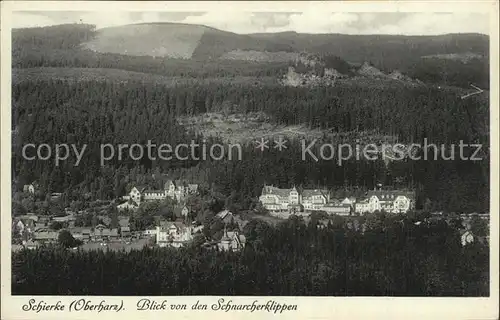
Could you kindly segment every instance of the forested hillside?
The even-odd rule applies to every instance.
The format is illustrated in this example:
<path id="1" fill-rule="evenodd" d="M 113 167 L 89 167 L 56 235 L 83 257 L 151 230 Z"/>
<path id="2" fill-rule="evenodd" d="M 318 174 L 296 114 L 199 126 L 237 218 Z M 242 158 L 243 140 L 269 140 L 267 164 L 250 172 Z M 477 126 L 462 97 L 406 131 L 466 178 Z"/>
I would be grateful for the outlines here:
<path id="1" fill-rule="evenodd" d="M 425 82 L 468 87 L 471 82 L 483 88 L 489 88 L 489 41 L 487 36 L 474 34 L 457 34 L 429 37 L 389 36 L 316 35 L 289 33 L 240 35 L 202 26 L 191 26 L 171 24 L 143 24 L 97 30 L 91 25 L 78 24 L 28 29 L 13 29 L 13 67 L 74 67 L 113 68 L 166 75 L 200 76 L 281 75 L 286 71 L 287 59 L 272 59 L 258 63 L 233 58 L 228 61 L 220 57 L 235 50 L 242 52 L 275 52 L 294 53 L 307 52 L 314 54 L 336 56 L 353 63 L 368 62 L 387 73 L 397 70 Z M 422 58 L 431 55 L 470 53 L 475 53 L 476 58 L 466 63 L 454 60 Z"/>
<path id="2" fill-rule="evenodd" d="M 123 83 L 86 81 L 73 83 L 62 81 L 34 81 L 13 84 L 13 124 L 16 131 L 14 136 L 13 165 L 15 175 L 20 177 L 20 183 L 39 178 L 45 191 L 88 190 L 109 199 L 116 196 L 116 187 L 128 174 L 113 169 L 141 166 L 148 170 L 160 169 L 166 171 L 198 165 L 200 179 L 209 184 L 214 183 L 227 195 L 248 203 L 249 197 L 257 196 L 264 182 L 287 186 L 293 184 L 338 186 L 357 185 L 371 188 L 378 180 L 392 186 L 398 177 L 404 177 L 404 187 L 420 188 L 422 197 L 431 199 L 439 208 L 453 210 L 488 210 L 488 200 L 488 103 L 476 97 L 462 101 L 455 93 L 436 89 L 415 88 L 411 90 L 385 89 L 369 89 L 361 87 L 338 87 L 328 90 L 324 88 L 309 89 L 272 86 L 257 88 L 245 85 L 189 85 L 167 86 L 133 82 Z M 311 127 L 343 132 L 377 129 L 384 133 L 397 136 L 404 143 L 423 143 L 424 137 L 431 143 L 458 144 L 460 140 L 484 143 L 483 161 L 444 161 L 423 161 L 393 162 L 389 168 L 382 162 L 350 160 L 340 166 L 334 161 L 302 161 L 299 141 L 291 141 L 292 146 L 284 153 L 271 152 L 257 153 L 252 144 L 245 146 L 243 161 L 159 161 L 155 163 L 145 159 L 141 162 L 128 159 L 108 161 L 105 168 L 99 168 L 99 144 L 140 143 L 145 145 L 148 139 L 158 144 L 169 143 L 173 145 L 193 139 L 200 142 L 202 138 L 186 131 L 176 121 L 176 117 L 217 111 L 246 113 L 259 111 L 271 116 L 274 122 L 284 124 L 305 123 Z M 52 161 L 28 161 L 21 158 L 21 148 L 26 143 L 48 143 L 65 143 L 88 144 L 86 155 L 78 167 L 72 167 L 75 159 L 70 159 L 61 167 L 55 167 Z"/>
<path id="3" fill-rule="evenodd" d="M 426 199 L 432 199 L 437 209 L 479 211 L 488 210 L 489 102 L 487 92 L 463 100 L 459 97 L 469 91 L 444 84 L 468 85 L 469 81 L 483 81 L 489 78 L 482 60 L 473 59 L 464 63 L 450 59 L 420 57 L 458 51 L 477 51 L 484 54 L 488 46 L 487 37 L 479 35 L 451 35 L 432 37 L 319 35 L 280 34 L 242 36 L 207 28 L 193 52 L 194 60 L 93 52 L 81 44 L 100 41 L 94 26 L 81 24 L 13 30 L 13 58 L 14 76 L 12 89 L 13 167 L 18 186 L 33 180 L 40 180 L 44 191 L 65 191 L 76 194 L 80 191 L 109 199 L 120 195 L 131 170 L 176 172 L 180 169 L 197 171 L 202 182 L 215 185 L 225 194 L 248 204 L 249 198 L 257 196 L 263 183 L 316 185 L 373 187 L 378 181 L 388 184 L 419 189 L 419 206 Z M 201 115 L 208 112 L 238 113 L 243 114 L 258 112 L 266 115 L 277 125 L 302 125 L 328 133 L 369 132 L 374 131 L 394 137 L 401 143 L 423 143 L 424 139 L 436 144 L 483 143 L 482 161 L 435 161 L 385 162 L 349 161 L 340 166 L 334 162 L 299 161 L 299 141 L 284 154 L 270 152 L 256 155 L 253 144 L 244 146 L 245 159 L 238 162 L 224 161 L 202 163 L 198 161 L 140 162 L 129 159 L 119 162 L 113 160 L 100 167 L 98 148 L 101 143 L 145 143 L 149 141 L 174 144 L 184 141 L 204 139 L 177 123 L 177 117 Z M 288 70 L 289 63 L 208 59 L 206 55 L 221 54 L 227 49 L 256 50 L 281 52 L 306 49 L 306 43 L 326 67 L 335 68 L 349 76 L 334 87 L 284 87 L 276 81 Z M 80 167 L 71 168 L 71 158 L 60 168 L 50 161 L 26 161 L 21 158 L 21 147 L 28 142 L 89 144 Z M 404 81 L 371 78 L 352 74 L 351 63 L 343 59 L 371 61 L 380 68 L 402 66 L 403 60 L 413 61 L 407 72 L 422 81 L 418 86 L 406 85 Z M 158 28 L 169 28 L 172 39 L 183 42 L 182 33 L 176 36 L 172 25 L 140 25 L 147 30 L 154 28 L 152 38 L 162 38 Z M 119 27 L 112 35 L 128 39 Z M 36 67 L 57 67 L 61 69 L 36 69 Z M 216 137 L 209 139 L 212 144 L 220 140 Z M 185 26 L 187 36 L 191 27 Z M 249 36 L 258 42 L 247 41 Z"/>

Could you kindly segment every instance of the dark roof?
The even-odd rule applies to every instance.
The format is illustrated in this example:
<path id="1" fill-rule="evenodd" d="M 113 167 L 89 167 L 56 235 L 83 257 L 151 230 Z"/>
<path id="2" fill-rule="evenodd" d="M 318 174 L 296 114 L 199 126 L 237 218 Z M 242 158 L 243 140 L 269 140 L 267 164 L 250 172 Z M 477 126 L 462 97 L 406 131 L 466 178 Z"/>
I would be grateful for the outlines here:
<path id="1" fill-rule="evenodd" d="M 380 199 L 395 199 L 399 196 L 405 196 L 409 198 L 410 199 L 414 199 L 415 197 L 415 192 L 411 191 L 393 190 L 371 190 L 367 192 L 367 197 L 376 196 Z"/>
<path id="2" fill-rule="evenodd" d="M 141 193 L 145 191 L 148 187 L 147 185 L 135 185 L 137 186 L 133 186 L 131 190 L 135 188 L 140 192 L 141 192 Z"/>
<path id="3" fill-rule="evenodd" d="M 318 195 L 326 197 L 326 196 L 328 193 L 328 191 L 323 189 L 304 189 L 302 192 L 302 196 L 305 197 L 307 197 L 318 196 Z"/>
<path id="4" fill-rule="evenodd" d="M 291 191 L 295 190 L 296 192 L 296 188 L 288 189 L 281 189 L 276 187 L 270 186 L 264 186 L 262 190 L 262 195 L 276 195 L 283 198 L 288 197 Z"/>
<path id="5" fill-rule="evenodd" d="M 101 229 L 96 229 L 94 232 L 95 235 L 108 236 L 116 236 L 118 235 L 118 231 L 115 227 L 115 229 L 105 229 L 99 230 Z"/>
<path id="6" fill-rule="evenodd" d="M 162 231 L 167 230 L 174 226 L 179 230 L 181 231 L 186 229 L 187 227 L 183 222 L 177 221 L 173 222 L 169 221 L 161 221 L 160 223 L 160 227 Z"/>

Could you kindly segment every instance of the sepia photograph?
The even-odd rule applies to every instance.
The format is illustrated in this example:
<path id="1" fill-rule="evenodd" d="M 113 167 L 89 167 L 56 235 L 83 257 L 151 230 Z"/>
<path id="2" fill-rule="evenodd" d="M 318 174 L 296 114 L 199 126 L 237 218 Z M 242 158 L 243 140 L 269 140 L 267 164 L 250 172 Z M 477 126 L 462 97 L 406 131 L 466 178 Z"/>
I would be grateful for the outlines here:
<path id="1" fill-rule="evenodd" d="M 8 55 L 8 85 L 2 84 L 2 92 L 10 90 L 6 104 L 2 98 L 2 125 L 10 125 L 8 136 L 2 135 L 2 153 L 10 162 L 2 162 L 2 223 L 3 250 L 8 251 L 9 281 L 1 280 L 13 296 L 24 297 L 22 309 L 33 316 L 42 310 L 45 317 L 65 306 L 42 298 L 49 296 L 102 296 L 95 300 L 76 299 L 66 309 L 118 312 L 125 307 L 105 297 L 134 296 L 133 310 L 185 310 L 187 305 L 167 306 L 166 296 L 218 296 L 208 310 L 293 312 L 298 305 L 280 302 L 279 297 L 491 297 L 493 275 L 491 249 L 494 240 L 490 216 L 498 217 L 498 195 L 491 192 L 498 183 L 497 155 L 491 156 L 498 129 L 498 113 L 492 118 L 490 62 L 498 68 L 498 39 L 492 39 L 490 12 L 445 11 L 429 12 L 394 10 L 339 11 L 333 9 L 273 10 L 205 10 L 192 5 L 183 10 L 145 10 L 139 5 L 132 11 L 115 11 L 80 5 L 62 10 L 24 9 L 10 12 L 8 31 L 2 23 L 2 55 Z M 238 297 L 265 297 L 246 306 L 234 299 Z M 187 309 L 207 308 L 195 300 Z"/>

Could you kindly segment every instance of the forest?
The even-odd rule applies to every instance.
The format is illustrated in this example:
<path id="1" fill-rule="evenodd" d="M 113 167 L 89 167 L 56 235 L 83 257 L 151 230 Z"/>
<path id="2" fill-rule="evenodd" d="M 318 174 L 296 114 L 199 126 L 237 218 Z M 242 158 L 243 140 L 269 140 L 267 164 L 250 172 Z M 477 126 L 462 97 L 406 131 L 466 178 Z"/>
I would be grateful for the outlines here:
<path id="1" fill-rule="evenodd" d="M 455 227 L 442 221 L 416 225 L 414 220 L 404 217 L 386 217 L 367 214 L 367 229 L 363 234 L 337 223 L 331 223 L 320 228 L 314 222 L 306 224 L 299 218 L 291 219 L 276 227 L 255 220 L 246 225 L 244 231 L 247 236 L 247 244 L 242 252 L 224 252 L 210 251 L 194 246 L 179 249 L 151 248 L 131 252 L 66 250 L 58 247 L 49 247 L 38 250 L 25 250 L 12 254 L 13 273 L 12 293 L 16 295 L 240 295 L 335 296 L 489 296 L 489 260 L 487 247 L 479 242 L 462 247 Z"/>
<path id="2" fill-rule="evenodd" d="M 44 193 L 62 192 L 82 194 L 92 193 L 94 199 L 112 199 L 125 193 L 125 186 L 134 182 L 132 175 L 157 172 L 195 177 L 198 182 L 210 186 L 214 185 L 225 195 L 247 204 L 250 198 L 258 196 L 263 183 L 279 185 L 285 187 L 294 184 L 310 187 L 324 186 L 340 188 L 357 186 L 369 189 L 379 182 L 387 186 L 418 189 L 420 206 L 428 198 L 436 204 L 436 209 L 452 211 L 487 211 L 489 206 L 488 115 L 487 101 L 476 98 L 462 100 L 452 92 L 414 88 L 403 91 L 391 88 L 342 87 L 327 90 L 323 88 L 308 89 L 304 88 L 269 87 L 258 89 L 251 86 L 220 85 L 167 87 L 139 83 L 75 82 L 48 81 L 14 83 L 12 88 L 13 124 L 13 173 L 18 179 L 14 189 L 19 191 L 23 184 L 38 180 Z M 349 159 L 340 165 L 334 161 L 301 160 L 300 141 L 290 140 L 290 148 L 281 153 L 271 150 L 257 154 L 253 144 L 242 143 L 243 156 L 241 161 L 202 161 L 190 160 L 152 161 L 146 157 L 136 161 L 126 157 L 119 162 L 116 157 L 100 166 L 100 144 L 145 144 L 149 140 L 156 144 L 201 143 L 205 139 L 207 145 L 225 142 L 216 137 L 203 137 L 187 130 L 175 120 L 177 116 L 223 111 L 244 113 L 258 111 L 270 115 L 275 123 L 284 125 L 307 124 L 312 128 L 321 128 L 327 132 L 358 132 L 377 130 L 383 134 L 394 136 L 402 143 L 422 143 L 425 137 L 432 143 L 458 144 L 461 139 L 467 143 L 483 143 L 482 161 L 453 160 L 396 161 L 390 162 Z M 27 160 L 22 157 L 22 147 L 27 143 L 74 144 L 80 148 L 87 143 L 86 152 L 78 167 L 74 166 L 76 160 L 74 155 L 56 167 L 53 160 Z M 34 149 L 28 149 L 28 157 L 33 155 Z"/>

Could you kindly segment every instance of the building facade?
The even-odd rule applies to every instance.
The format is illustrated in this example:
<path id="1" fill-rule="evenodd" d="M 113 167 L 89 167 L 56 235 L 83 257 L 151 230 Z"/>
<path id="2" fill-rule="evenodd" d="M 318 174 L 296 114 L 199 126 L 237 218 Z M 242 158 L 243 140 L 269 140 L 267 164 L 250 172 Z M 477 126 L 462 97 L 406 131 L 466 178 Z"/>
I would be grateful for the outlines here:
<path id="1" fill-rule="evenodd" d="M 331 199 L 328 191 L 323 189 L 306 189 L 299 191 L 294 187 L 290 189 L 281 189 L 276 187 L 264 185 L 259 200 L 264 207 L 274 215 L 278 215 L 284 212 L 291 213 L 322 211 L 329 214 L 344 215 L 349 215 L 353 213 L 363 214 L 368 212 L 383 211 L 391 213 L 405 213 L 414 209 L 415 193 L 411 191 L 393 190 L 378 190 L 368 191 L 364 198 L 358 199 L 352 197 L 348 197 L 343 200 L 339 200 Z"/>
<path id="2" fill-rule="evenodd" d="M 146 201 L 163 200 L 169 198 L 174 199 L 180 202 L 184 200 L 187 196 L 197 194 L 198 190 L 198 184 L 189 184 L 182 181 L 176 181 L 168 180 L 164 185 L 163 190 L 156 190 L 150 189 L 146 186 L 136 186 L 132 188 L 129 194 L 128 198 L 138 205 L 140 205 L 141 202 Z"/>
<path id="3" fill-rule="evenodd" d="M 364 198 L 355 203 L 355 212 L 361 214 L 369 212 L 371 213 L 377 211 L 384 211 L 390 213 L 405 213 L 413 209 L 414 209 L 415 193 L 410 191 L 388 190 L 373 190 L 368 192 Z"/>
<path id="4" fill-rule="evenodd" d="M 266 209 L 276 216 L 281 216 L 284 212 L 286 217 L 288 213 L 295 214 L 301 214 L 301 212 L 306 212 L 323 211 L 332 214 L 350 214 L 352 205 L 343 204 L 338 201 L 331 201 L 329 190 L 321 189 L 305 189 L 300 191 L 295 187 L 288 189 L 282 189 L 271 186 L 264 186 L 259 200 Z"/>
<path id="5" fill-rule="evenodd" d="M 156 231 L 156 244 L 161 247 L 175 247 L 177 248 L 185 246 L 188 243 L 193 240 L 193 231 L 192 227 L 187 226 L 181 222 L 164 222 L 161 226 L 157 226 Z"/>
<path id="6" fill-rule="evenodd" d="M 229 231 L 229 232 L 224 229 L 224 232 L 223 236 L 217 245 L 219 249 L 219 250 L 224 251 L 235 251 L 234 252 L 242 250 L 245 246 L 246 242 L 246 240 L 245 236 L 241 234 L 240 235 L 238 231 Z"/>

